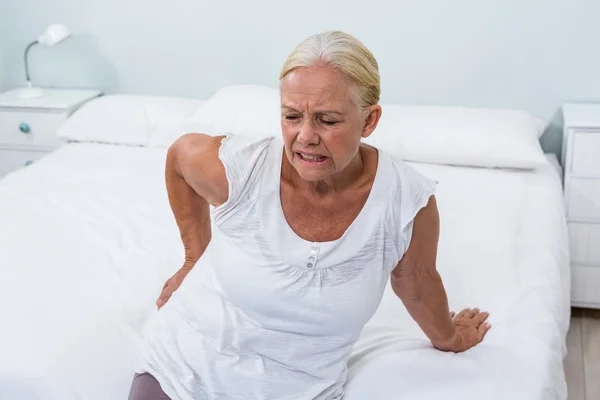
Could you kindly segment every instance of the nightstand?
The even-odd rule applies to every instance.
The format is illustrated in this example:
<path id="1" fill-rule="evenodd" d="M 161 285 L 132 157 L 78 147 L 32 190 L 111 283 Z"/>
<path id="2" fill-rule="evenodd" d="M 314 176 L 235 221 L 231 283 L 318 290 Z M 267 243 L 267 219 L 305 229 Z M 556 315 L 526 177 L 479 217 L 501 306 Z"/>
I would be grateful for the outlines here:
<path id="1" fill-rule="evenodd" d="M 57 130 L 69 117 L 78 108 L 86 102 L 101 95 L 101 91 L 91 90 L 44 89 L 44 96 L 32 99 L 19 99 L 17 95 L 18 89 L 0 93 L 0 178 L 10 172 L 30 164 L 57 148 L 63 143 L 56 135 Z"/>
<path id="2" fill-rule="evenodd" d="M 565 104 L 563 108 L 564 124 L 562 157 L 564 168 L 564 179 L 565 201 L 569 233 L 572 277 L 571 303 L 575 306 L 593 308 L 600 308 L 600 104 Z"/>

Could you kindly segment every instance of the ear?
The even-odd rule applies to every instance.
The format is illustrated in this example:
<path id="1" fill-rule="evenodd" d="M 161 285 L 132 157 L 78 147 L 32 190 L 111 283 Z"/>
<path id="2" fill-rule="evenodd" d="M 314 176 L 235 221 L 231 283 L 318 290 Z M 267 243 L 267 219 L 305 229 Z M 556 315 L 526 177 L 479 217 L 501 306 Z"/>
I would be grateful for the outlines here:
<path id="1" fill-rule="evenodd" d="M 371 106 L 365 120 L 365 126 L 363 127 L 362 138 L 366 138 L 370 136 L 377 126 L 379 121 L 382 114 L 382 108 L 378 103 L 377 105 Z"/>

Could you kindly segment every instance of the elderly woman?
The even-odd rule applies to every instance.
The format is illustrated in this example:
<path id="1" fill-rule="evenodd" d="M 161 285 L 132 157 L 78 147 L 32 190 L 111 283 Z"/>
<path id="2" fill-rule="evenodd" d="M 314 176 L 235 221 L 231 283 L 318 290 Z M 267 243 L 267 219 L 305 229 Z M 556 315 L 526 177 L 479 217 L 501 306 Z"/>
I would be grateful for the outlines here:
<path id="1" fill-rule="evenodd" d="M 169 399 L 342 399 L 349 355 L 364 326 L 376 311 L 388 282 L 436 349 L 460 353 L 480 343 L 489 327 L 487 313 L 466 308 L 455 316 L 449 310 L 445 290 L 436 268 L 439 223 L 433 182 L 390 154 L 360 142 L 374 132 L 381 116 L 379 70 L 374 56 L 356 38 L 340 32 L 327 32 L 306 39 L 290 54 L 281 71 L 281 137 L 255 139 L 233 135 L 224 138 L 195 134 L 186 135 L 173 144 L 167 155 L 166 177 L 169 199 L 185 248 L 185 264 L 166 284 L 157 302 L 159 311 L 148 326 L 143 356 L 131 388 L 130 400 Z M 211 212 L 215 227 L 211 230 Z"/>

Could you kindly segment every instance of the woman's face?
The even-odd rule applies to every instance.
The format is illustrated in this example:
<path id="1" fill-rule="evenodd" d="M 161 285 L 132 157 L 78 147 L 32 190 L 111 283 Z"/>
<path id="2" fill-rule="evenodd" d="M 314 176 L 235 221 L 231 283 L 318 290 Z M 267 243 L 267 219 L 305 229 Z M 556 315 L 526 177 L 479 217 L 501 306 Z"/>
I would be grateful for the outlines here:
<path id="1" fill-rule="evenodd" d="M 366 120 L 360 116 L 357 106 L 352 102 L 353 86 L 336 70 L 328 66 L 298 67 L 285 76 L 281 83 L 281 122 L 286 154 L 289 161 L 303 179 L 310 181 L 324 180 L 341 171 L 357 156 L 361 137 L 367 137 L 374 129 L 379 118 L 380 109 L 376 110 L 374 118 L 372 111 Z"/>

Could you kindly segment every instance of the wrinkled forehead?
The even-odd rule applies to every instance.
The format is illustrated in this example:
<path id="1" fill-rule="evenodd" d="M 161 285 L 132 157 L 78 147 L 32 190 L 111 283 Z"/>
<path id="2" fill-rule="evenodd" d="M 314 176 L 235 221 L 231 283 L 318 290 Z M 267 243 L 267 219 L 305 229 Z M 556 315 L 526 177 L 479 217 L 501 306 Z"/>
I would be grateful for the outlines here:
<path id="1" fill-rule="evenodd" d="M 281 98 L 282 106 L 287 106 L 298 109 L 300 107 L 332 107 L 345 108 L 353 105 L 352 101 L 353 85 L 338 71 L 330 67 L 301 67 L 292 71 L 283 78 L 281 84 Z"/>

